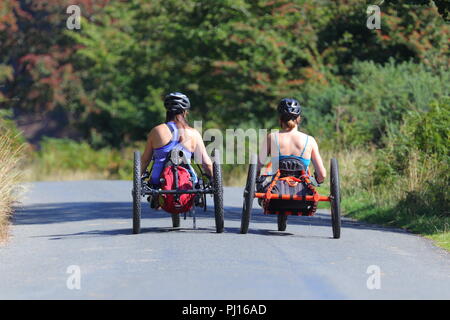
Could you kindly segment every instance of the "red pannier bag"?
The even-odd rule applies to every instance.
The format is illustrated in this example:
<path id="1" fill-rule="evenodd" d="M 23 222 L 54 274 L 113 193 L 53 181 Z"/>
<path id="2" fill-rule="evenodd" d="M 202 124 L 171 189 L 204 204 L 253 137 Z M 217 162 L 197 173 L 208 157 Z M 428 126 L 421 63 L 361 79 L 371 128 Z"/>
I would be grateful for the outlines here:
<path id="1" fill-rule="evenodd" d="M 161 194 L 159 200 L 160 204 L 162 208 L 166 211 L 170 213 L 184 213 L 189 211 L 193 207 L 194 203 L 195 194 Z M 174 165 L 165 167 L 161 175 L 162 180 L 161 187 L 162 190 L 176 190 L 174 175 Z M 178 178 L 178 190 L 189 190 L 193 189 L 193 183 L 191 180 L 191 176 L 187 169 L 181 166 L 177 166 Z"/>

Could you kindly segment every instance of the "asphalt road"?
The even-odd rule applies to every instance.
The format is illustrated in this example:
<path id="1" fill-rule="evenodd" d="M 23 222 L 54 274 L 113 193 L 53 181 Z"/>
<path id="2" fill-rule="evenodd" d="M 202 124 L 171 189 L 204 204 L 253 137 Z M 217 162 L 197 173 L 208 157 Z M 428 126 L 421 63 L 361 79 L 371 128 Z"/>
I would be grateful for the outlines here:
<path id="1" fill-rule="evenodd" d="M 142 234 L 131 235 L 131 182 L 123 181 L 33 182 L 14 219 L 9 242 L 0 248 L 0 298 L 7 299 L 268 299 L 450 299 L 450 257 L 446 252 L 433 246 L 430 241 L 400 230 L 383 228 L 344 219 L 341 240 L 332 239 L 330 216 L 326 211 L 319 212 L 312 218 L 290 217 L 286 232 L 277 232 L 276 217 L 264 215 L 256 203 L 248 235 L 239 234 L 242 188 L 225 188 L 225 234 L 215 234 L 212 207 L 206 213 L 198 211 L 197 230 L 192 230 L 192 219 L 182 220 L 181 229 L 172 229 L 170 215 L 161 211 L 154 212 L 143 202 Z M 367 269 L 380 271 L 379 283 L 370 281 L 372 289 L 367 286 L 367 278 L 376 279 L 376 273 L 367 274 Z M 212 198 L 207 199 L 212 206 Z"/>

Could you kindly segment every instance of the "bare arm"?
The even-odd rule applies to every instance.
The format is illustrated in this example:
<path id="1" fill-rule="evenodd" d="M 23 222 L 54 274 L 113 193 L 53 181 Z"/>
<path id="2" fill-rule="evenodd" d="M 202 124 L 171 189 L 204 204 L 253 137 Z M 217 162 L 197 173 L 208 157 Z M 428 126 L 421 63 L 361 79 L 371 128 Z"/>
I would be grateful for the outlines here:
<path id="1" fill-rule="evenodd" d="M 213 176 L 213 169 L 212 162 L 207 152 L 202 138 L 199 132 L 197 130 L 195 136 L 197 141 L 196 142 L 195 154 L 196 153 L 195 159 L 201 159 L 201 164 L 203 168 L 207 175 L 211 177 Z"/>
<path id="2" fill-rule="evenodd" d="M 312 160 L 317 176 L 317 182 L 319 183 L 323 183 L 326 177 L 326 170 L 323 164 L 323 162 L 321 156 L 319 152 L 319 148 L 317 142 L 313 138 L 312 145 L 312 151 L 311 156 Z"/>
<path id="3" fill-rule="evenodd" d="M 145 172 L 152 158 L 153 154 L 153 149 L 151 135 L 152 137 L 152 132 L 150 132 L 147 139 L 147 143 L 144 152 L 141 157 L 141 175 Z"/>
<path id="4" fill-rule="evenodd" d="M 268 134 L 266 138 L 261 142 L 261 146 L 259 154 L 258 161 L 257 171 L 258 175 L 259 175 L 261 168 L 265 165 L 267 161 L 262 162 L 268 158 L 266 157 L 270 157 L 271 153 L 271 134 Z"/>

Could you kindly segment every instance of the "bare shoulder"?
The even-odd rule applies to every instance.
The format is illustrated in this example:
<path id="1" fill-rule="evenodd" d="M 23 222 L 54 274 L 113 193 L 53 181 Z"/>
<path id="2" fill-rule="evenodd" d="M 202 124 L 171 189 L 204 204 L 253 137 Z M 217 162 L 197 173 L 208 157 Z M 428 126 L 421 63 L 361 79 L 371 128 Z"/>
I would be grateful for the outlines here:
<path id="1" fill-rule="evenodd" d="M 308 140 L 308 144 L 312 146 L 313 147 L 317 147 L 317 143 L 314 137 L 303 132 L 298 132 L 299 136 L 301 136 L 301 138 L 305 140 L 302 141 L 305 141 L 306 137 Z"/>
<path id="2" fill-rule="evenodd" d="M 198 130 L 193 128 L 189 128 L 185 129 L 185 139 L 186 139 L 185 143 L 195 150 L 197 150 L 197 148 L 203 144 L 202 136 Z"/>
<path id="3" fill-rule="evenodd" d="M 197 137 L 201 138 L 201 134 L 198 130 L 194 128 L 190 128 L 189 130 L 191 133 L 192 134 L 196 136 Z"/>
<path id="4" fill-rule="evenodd" d="M 313 145 L 317 145 L 317 143 L 316 139 L 312 136 L 309 135 L 309 139 L 310 143 L 315 144 Z"/>
<path id="5" fill-rule="evenodd" d="M 317 149 L 318 147 L 317 141 L 316 140 L 313 136 L 309 136 L 309 142 L 312 146 L 312 147 Z"/>
<path id="6" fill-rule="evenodd" d="M 156 135 L 160 135 L 164 133 L 168 130 L 169 130 L 166 124 L 163 123 L 163 124 L 158 125 L 152 128 L 149 134 L 149 135 L 153 136 Z"/>

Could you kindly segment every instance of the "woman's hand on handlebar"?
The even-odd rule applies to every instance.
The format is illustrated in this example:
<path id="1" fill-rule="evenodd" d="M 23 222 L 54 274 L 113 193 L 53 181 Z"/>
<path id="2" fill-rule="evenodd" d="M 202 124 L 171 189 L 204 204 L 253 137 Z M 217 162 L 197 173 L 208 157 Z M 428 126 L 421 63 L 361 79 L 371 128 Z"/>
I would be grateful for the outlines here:
<path id="1" fill-rule="evenodd" d="M 314 172 L 314 177 L 316 181 L 318 184 L 322 184 L 324 182 L 324 178 L 322 176 L 321 178 L 323 179 L 319 179 L 317 172 Z"/>

